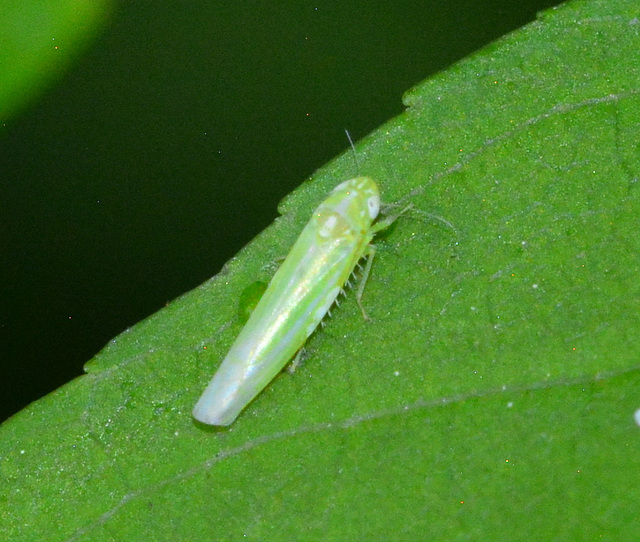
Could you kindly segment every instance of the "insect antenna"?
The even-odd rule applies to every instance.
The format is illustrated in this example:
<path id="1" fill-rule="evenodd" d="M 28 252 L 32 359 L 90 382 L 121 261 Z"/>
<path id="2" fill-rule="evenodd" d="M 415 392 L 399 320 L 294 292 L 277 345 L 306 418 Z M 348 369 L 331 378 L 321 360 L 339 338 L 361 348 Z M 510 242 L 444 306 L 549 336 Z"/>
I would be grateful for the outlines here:
<path id="1" fill-rule="evenodd" d="M 345 128 L 345 133 L 347 137 L 354 155 L 354 159 L 358 173 L 358 175 L 361 175 L 361 171 L 360 167 L 355 146 L 349 131 Z"/>

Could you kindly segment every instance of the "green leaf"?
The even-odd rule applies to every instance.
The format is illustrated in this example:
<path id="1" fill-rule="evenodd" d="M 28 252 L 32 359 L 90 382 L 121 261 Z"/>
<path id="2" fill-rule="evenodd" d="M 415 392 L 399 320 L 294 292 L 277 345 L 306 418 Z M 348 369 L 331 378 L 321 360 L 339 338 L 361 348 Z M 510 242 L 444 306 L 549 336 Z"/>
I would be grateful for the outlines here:
<path id="1" fill-rule="evenodd" d="M 352 294 L 306 344 L 306 362 L 292 375 L 283 373 L 227 428 L 206 428 L 192 421 L 190 410 L 240 329 L 238 301 L 248 285 L 268 279 L 268 266 L 285 254 L 313 209 L 338 182 L 353 174 L 353 158 L 349 153 L 335 160 L 281 204 L 282 216 L 215 277 L 113 340 L 87 367 L 88 374 L 35 403 L 4 424 L 0 432 L 0 529 L 6 540 L 104 540 L 320 539 L 539 540 L 636 539 L 640 430 L 633 417 L 640 404 L 640 328 L 638 155 L 640 28 L 636 1 L 575 1 L 542 15 L 540 19 L 407 93 L 407 111 L 366 138 L 357 148 L 361 172 L 379 180 L 387 204 L 415 206 L 377 241 L 378 254 L 363 298 L 372 321 L 364 323 Z"/>
<path id="2" fill-rule="evenodd" d="M 92 41 L 108 20 L 113 4 L 112 0 L 95 0 L 79 2 L 75 0 L 32 0 L 28 1 L 2 2 L 2 22 L 0 29 L 0 116 L 3 121 L 19 112 L 33 101 L 67 70 Z"/>

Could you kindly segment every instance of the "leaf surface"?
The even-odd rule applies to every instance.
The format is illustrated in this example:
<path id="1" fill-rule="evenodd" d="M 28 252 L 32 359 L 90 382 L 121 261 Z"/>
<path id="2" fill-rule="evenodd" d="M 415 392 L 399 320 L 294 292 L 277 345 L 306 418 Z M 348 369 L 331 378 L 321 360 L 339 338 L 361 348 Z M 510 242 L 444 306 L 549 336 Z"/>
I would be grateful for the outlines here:
<path id="1" fill-rule="evenodd" d="M 505 539 L 581 540 L 599 537 L 623 540 L 636 536 L 640 429 L 634 422 L 638 399 L 640 334 L 638 149 L 640 24 L 636 2 L 571 1 L 407 93 L 407 111 L 364 139 L 356 148 L 361 172 L 378 180 L 390 213 L 410 202 L 414 207 L 376 241 L 378 251 L 363 299 L 372 320 L 364 323 L 352 294 L 308 341 L 304 364 L 292 375 L 283 373 L 227 428 L 206 428 L 192 421 L 190 411 L 241 327 L 237 304 L 247 286 L 269 278 L 270 264 L 286 253 L 314 208 L 337 183 L 353 175 L 353 157 L 347 153 L 324 168 L 281 204 L 282 216 L 229 263 L 223 272 L 116 338 L 86 366 L 89 373 L 29 407 L 3 425 L 0 434 L 0 530 L 9 540 L 132 540 L 144 533 L 147 540 L 304 539 Z"/>

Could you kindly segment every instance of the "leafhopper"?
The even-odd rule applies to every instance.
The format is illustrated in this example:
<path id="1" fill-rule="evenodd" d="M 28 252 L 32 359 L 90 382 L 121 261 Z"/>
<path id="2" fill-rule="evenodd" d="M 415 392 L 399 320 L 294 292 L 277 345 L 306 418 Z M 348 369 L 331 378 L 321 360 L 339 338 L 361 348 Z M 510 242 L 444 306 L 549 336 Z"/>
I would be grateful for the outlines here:
<path id="1" fill-rule="evenodd" d="M 377 185 L 370 177 L 361 176 L 340 183 L 317 208 L 273 278 L 233 345 L 193 410 L 194 419 L 206 424 L 224 426 L 231 424 L 245 407 L 282 369 L 292 358 L 319 324 L 334 302 L 360 259 L 367 256 L 367 263 L 356 296 L 363 314 L 367 318 L 361 302 L 363 288 L 371 266 L 374 248 L 370 243 L 375 233 L 390 225 L 394 218 L 375 222 L 380 208 L 380 197 Z"/>

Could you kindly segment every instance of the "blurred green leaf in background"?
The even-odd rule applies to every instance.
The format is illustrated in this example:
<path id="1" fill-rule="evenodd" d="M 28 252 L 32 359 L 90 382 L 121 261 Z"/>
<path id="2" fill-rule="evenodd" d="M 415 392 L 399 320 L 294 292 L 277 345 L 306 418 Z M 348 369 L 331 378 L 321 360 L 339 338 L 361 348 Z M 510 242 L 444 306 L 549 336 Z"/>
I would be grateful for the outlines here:
<path id="1" fill-rule="evenodd" d="M 3 0 L 0 4 L 1 17 L 0 36 L 0 123 L 17 114 L 34 101 L 60 77 L 86 49 L 107 23 L 113 7 L 113 0 L 37 0 L 21 1 Z"/>
<path id="2" fill-rule="evenodd" d="M 378 243 L 378 253 L 363 299 L 372 320 L 364 323 L 352 295 L 307 343 L 305 364 L 292 375 L 282 374 L 226 429 L 204 427 L 192 421 L 190 410 L 239 331 L 238 300 L 249 285 L 264 279 L 264 266 L 285 254 L 313 209 L 337 183 L 353 175 L 353 157 L 348 153 L 330 163 L 280 205 L 281 217 L 226 266 L 223 272 L 116 338 L 86 366 L 88 373 L 9 419 L 0 432 L 0 531 L 7 540 L 303 540 L 530 540 L 638 539 L 640 430 L 633 417 L 640 404 L 640 306 L 638 216 L 639 212 L 640 24 L 637 1 L 571 1 L 405 94 L 406 112 L 373 132 L 356 146 L 361 172 L 378 180 L 386 203 L 414 205 Z M 456 227 L 454 232 L 429 216 L 441 216 Z"/>

